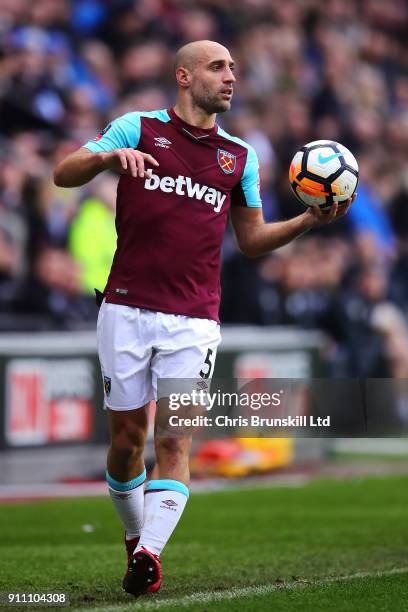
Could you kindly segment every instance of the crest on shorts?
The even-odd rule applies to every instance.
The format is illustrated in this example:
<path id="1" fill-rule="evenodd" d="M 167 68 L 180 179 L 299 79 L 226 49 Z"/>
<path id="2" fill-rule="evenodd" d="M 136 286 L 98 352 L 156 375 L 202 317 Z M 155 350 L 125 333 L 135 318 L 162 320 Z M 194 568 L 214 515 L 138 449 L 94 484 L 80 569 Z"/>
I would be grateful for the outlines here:
<path id="1" fill-rule="evenodd" d="M 236 155 L 228 152 L 222 149 L 217 149 L 217 160 L 220 167 L 225 174 L 231 174 L 235 171 L 236 165 Z"/>
<path id="2" fill-rule="evenodd" d="M 111 391 L 111 378 L 106 376 L 104 376 L 103 379 L 104 389 L 106 396 L 110 397 L 109 396 Z"/>

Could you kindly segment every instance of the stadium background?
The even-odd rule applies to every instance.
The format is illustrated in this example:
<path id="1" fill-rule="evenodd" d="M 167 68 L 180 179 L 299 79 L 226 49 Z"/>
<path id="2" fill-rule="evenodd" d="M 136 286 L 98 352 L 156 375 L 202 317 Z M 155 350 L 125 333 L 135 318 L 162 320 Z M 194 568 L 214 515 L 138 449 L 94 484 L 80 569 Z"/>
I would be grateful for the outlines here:
<path id="1" fill-rule="evenodd" d="M 167 107 L 174 102 L 175 90 L 172 72 L 172 52 L 180 45 L 194 39 L 213 38 L 229 46 L 238 64 L 238 83 L 231 112 L 218 118 L 223 127 L 254 145 L 260 161 L 262 195 L 266 220 L 289 218 L 302 210 L 290 192 L 287 177 L 289 161 L 300 145 L 321 137 L 343 142 L 358 158 L 361 174 L 357 201 L 347 219 L 312 234 L 267 257 L 253 261 L 240 256 L 230 234 L 225 241 L 222 322 L 267 325 L 291 324 L 305 328 L 322 328 L 333 338 L 331 360 L 334 374 L 360 376 L 405 375 L 408 357 L 407 325 L 408 281 L 405 273 L 408 225 L 407 198 L 407 52 L 405 44 L 407 13 L 405 2 L 276 1 L 244 0 L 237 11 L 233 2 L 129 1 L 2 0 L 0 16 L 1 121 L 0 224 L 0 328 L 6 331 L 92 328 L 95 318 L 93 287 L 103 287 L 115 244 L 113 217 L 116 177 L 105 174 L 81 189 L 67 190 L 52 186 L 52 169 L 57 161 L 98 133 L 111 119 L 128 111 Z M 389 308 L 375 309 L 380 302 Z"/>
<path id="2" fill-rule="evenodd" d="M 360 165 L 359 197 L 346 218 L 256 261 L 240 255 L 228 229 L 223 250 L 223 299 L 221 311 L 225 339 L 218 366 L 222 375 L 280 377 L 408 378 L 408 156 L 408 54 L 406 43 L 408 8 L 403 0 L 291 0 L 244 0 L 240 2 L 209 0 L 1 0 L 0 11 L 0 372 L 3 390 L 0 400 L 1 498 L 5 500 L 66 494 L 74 479 L 75 494 L 100 494 L 101 486 L 87 482 L 102 477 L 106 436 L 94 343 L 96 311 L 92 288 L 103 288 L 115 246 L 114 214 L 116 177 L 105 172 L 83 188 L 66 190 L 53 186 L 52 171 L 57 161 L 96 135 L 112 119 L 128 111 L 170 107 L 176 97 L 171 65 L 174 49 L 191 40 L 211 38 L 228 46 L 238 66 L 238 79 L 231 111 L 217 119 L 226 130 L 248 141 L 258 153 L 265 218 L 269 221 L 292 217 L 303 210 L 290 191 L 287 175 L 290 158 L 303 143 L 322 138 L 337 140 L 352 150 Z M 261 484 L 292 483 L 315 475 L 352 476 L 407 473 L 407 439 L 309 441 L 226 442 L 205 449 L 199 458 L 213 461 L 202 473 L 212 476 L 242 477 L 247 474 L 272 474 Z M 408 392 L 404 388 L 393 408 L 403 426 L 408 422 Z M 44 386 L 51 395 L 39 410 Z M 17 527 L 24 538 L 24 524 Z"/>

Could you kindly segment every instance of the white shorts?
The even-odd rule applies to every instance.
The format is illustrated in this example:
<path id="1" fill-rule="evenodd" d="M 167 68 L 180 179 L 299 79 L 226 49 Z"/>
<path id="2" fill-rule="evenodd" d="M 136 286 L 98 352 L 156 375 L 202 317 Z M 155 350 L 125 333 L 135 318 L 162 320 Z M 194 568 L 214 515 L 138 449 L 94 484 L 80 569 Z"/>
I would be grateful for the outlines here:
<path id="1" fill-rule="evenodd" d="M 97 323 L 97 339 L 99 359 L 101 365 L 106 407 L 115 410 L 128 410 L 138 408 L 153 400 L 157 400 L 157 379 L 209 379 L 213 372 L 217 348 L 221 340 L 220 327 L 216 321 L 185 316 L 168 314 L 121 305 L 102 302 Z"/>

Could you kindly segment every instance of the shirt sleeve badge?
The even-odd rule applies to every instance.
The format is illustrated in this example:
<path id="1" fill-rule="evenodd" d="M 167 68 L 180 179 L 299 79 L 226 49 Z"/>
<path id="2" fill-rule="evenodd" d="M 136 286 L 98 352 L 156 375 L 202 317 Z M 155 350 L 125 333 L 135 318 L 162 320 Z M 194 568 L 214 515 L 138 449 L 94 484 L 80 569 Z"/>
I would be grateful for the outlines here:
<path id="1" fill-rule="evenodd" d="M 112 124 L 111 123 L 107 125 L 97 136 L 93 138 L 93 141 L 99 141 L 103 136 L 110 128 Z"/>

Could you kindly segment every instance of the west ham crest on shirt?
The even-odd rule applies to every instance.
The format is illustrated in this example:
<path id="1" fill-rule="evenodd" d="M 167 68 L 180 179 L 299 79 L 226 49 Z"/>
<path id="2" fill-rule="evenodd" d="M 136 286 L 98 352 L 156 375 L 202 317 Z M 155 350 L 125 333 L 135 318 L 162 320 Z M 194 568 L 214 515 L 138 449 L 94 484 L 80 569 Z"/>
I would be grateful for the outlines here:
<path id="1" fill-rule="evenodd" d="M 217 149 L 217 160 L 220 167 L 225 174 L 231 174 L 235 171 L 236 165 L 236 155 L 233 154 L 221 149 Z"/>

